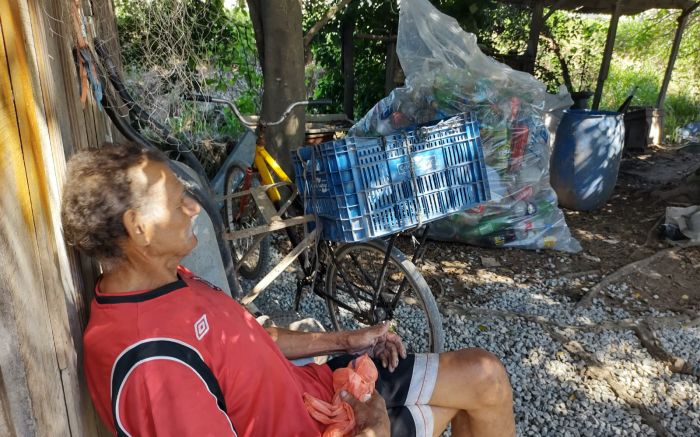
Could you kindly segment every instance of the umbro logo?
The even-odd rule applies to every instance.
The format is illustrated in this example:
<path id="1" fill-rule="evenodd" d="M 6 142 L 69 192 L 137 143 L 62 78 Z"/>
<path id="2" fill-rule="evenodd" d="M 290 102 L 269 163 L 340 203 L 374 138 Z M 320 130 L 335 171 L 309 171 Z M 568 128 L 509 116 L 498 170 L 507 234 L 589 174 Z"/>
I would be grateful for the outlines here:
<path id="1" fill-rule="evenodd" d="M 201 340 L 209 331 L 209 327 L 207 319 L 206 314 L 204 314 L 195 322 L 194 327 L 195 333 L 197 340 Z"/>

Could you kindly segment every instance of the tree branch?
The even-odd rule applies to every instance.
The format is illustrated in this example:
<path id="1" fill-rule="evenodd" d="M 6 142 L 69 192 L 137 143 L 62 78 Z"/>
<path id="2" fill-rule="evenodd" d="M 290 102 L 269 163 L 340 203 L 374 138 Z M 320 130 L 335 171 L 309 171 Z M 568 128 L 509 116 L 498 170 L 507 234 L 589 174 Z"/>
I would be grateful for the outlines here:
<path id="1" fill-rule="evenodd" d="M 647 266 L 666 255 L 687 248 L 700 246 L 700 243 L 694 242 L 683 245 L 680 245 L 664 249 L 646 258 L 627 264 L 606 277 L 588 291 L 576 305 L 577 308 L 590 305 L 595 296 L 599 293 L 606 287 L 615 281 L 627 275 L 636 271 L 640 271 Z"/>
<path id="2" fill-rule="evenodd" d="M 359 39 L 371 40 L 386 41 L 396 41 L 397 37 L 396 35 L 378 35 L 362 33 L 358 33 L 354 36 Z"/>
<path id="3" fill-rule="evenodd" d="M 303 39 L 305 49 L 310 43 L 323 26 L 325 26 L 337 13 L 348 5 L 352 0 L 341 0 L 330 8 L 322 18 L 312 26 L 306 34 Z"/>
<path id="4" fill-rule="evenodd" d="M 667 364 L 672 372 L 677 373 L 684 374 L 700 378 L 700 365 L 690 363 L 681 358 L 674 355 L 668 352 L 661 346 L 660 342 L 654 333 L 646 323 L 642 322 L 633 328 L 633 329 L 643 347 L 656 359 Z"/>
<path id="5" fill-rule="evenodd" d="M 574 91 L 573 88 L 573 84 L 568 67 L 568 65 L 561 51 L 560 47 L 556 41 L 553 36 L 550 28 L 544 23 L 540 37 L 543 39 L 549 44 L 550 48 L 554 53 L 558 60 L 561 66 L 563 79 L 566 86 L 570 93 Z"/>

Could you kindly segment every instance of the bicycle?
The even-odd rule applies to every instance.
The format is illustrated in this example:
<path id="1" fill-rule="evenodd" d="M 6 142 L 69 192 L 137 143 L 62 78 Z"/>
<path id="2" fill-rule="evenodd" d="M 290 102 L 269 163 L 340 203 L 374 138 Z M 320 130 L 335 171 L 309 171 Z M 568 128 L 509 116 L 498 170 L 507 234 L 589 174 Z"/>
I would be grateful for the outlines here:
<path id="1" fill-rule="evenodd" d="M 442 351 L 444 338 L 439 311 L 429 286 L 413 263 L 424 253 L 426 231 L 423 235 L 422 246 L 410 261 L 394 245 L 398 232 L 387 240 L 373 240 L 366 242 L 338 244 L 321 239 L 316 227 L 302 238 L 292 230 L 296 227 L 305 226 L 314 221 L 314 216 L 302 214 L 303 209 L 293 182 L 265 148 L 264 128 L 282 123 L 297 106 L 328 103 L 325 101 L 304 101 L 292 103 L 275 122 L 253 121 L 242 115 L 233 102 L 204 95 L 188 95 L 188 99 L 201 102 L 226 105 L 244 125 L 255 130 L 256 139 L 255 156 L 252 167 L 235 161 L 226 172 L 224 203 L 225 217 L 230 230 L 225 236 L 232 244 L 239 271 L 243 271 L 244 261 L 258 248 L 258 258 L 251 271 L 259 273 L 269 252 L 269 233 L 284 229 L 294 248 L 277 266 L 255 285 L 252 291 L 241 299 L 242 303 L 249 304 L 285 269 L 298 257 L 302 257 L 300 264 L 303 274 L 298 283 L 293 309 L 298 310 L 304 287 L 308 286 L 317 295 L 325 300 L 334 329 L 352 329 L 381 322 L 385 320 L 399 319 L 398 332 L 408 334 L 417 342 L 408 348 L 417 351 Z M 279 190 L 282 186 L 290 188 L 292 195 L 284 202 Z M 238 248 L 236 242 L 242 240 L 245 244 Z"/>
<path id="2" fill-rule="evenodd" d="M 253 121 L 242 115 L 236 106 L 225 100 L 194 94 L 184 97 L 195 101 L 227 105 L 244 126 L 254 129 L 256 141 L 252 166 L 240 161 L 233 161 L 227 171 L 224 181 L 224 193 L 246 192 L 255 187 L 273 185 L 265 191 L 275 207 L 280 210 L 282 197 L 280 187 L 275 183 L 292 184 L 291 179 L 267 150 L 265 146 L 265 128 L 282 124 L 295 107 L 318 104 L 329 104 L 331 100 L 302 101 L 291 104 L 276 122 Z M 246 279 L 257 279 L 263 271 L 267 269 L 270 261 L 270 236 L 264 234 L 257 238 L 251 237 L 232 240 L 232 251 L 237 271 Z M 235 199 L 230 197 L 224 198 L 224 217 L 230 229 L 243 230 L 265 222 L 257 206 L 246 195 Z M 299 209 L 290 204 L 287 208 Z"/>
<path id="3" fill-rule="evenodd" d="M 251 169 L 241 164 L 232 164 L 226 170 L 229 180 L 227 193 L 221 201 L 246 196 L 253 200 L 254 209 L 241 208 L 241 213 L 260 213 L 268 225 L 248 226 L 244 229 L 225 229 L 220 209 L 214 201 L 214 193 L 201 165 L 187 141 L 172 136 L 166 127 L 156 121 L 138 105 L 128 92 L 107 54 L 104 44 L 96 41 L 95 47 L 101 61 L 99 71 L 105 90 L 102 101 L 105 110 L 117 128 L 126 138 L 150 148 L 159 148 L 173 152 L 175 158 L 188 164 L 199 175 L 196 179 L 176 165 L 170 166 L 180 178 L 188 182 L 188 189 L 212 220 L 226 274 L 233 296 L 244 304 L 249 304 L 264 290 L 266 286 L 296 259 L 302 255 L 301 267 L 303 274 L 298 283 L 294 306 L 297 310 L 305 286 L 324 299 L 335 329 L 348 329 L 364 324 L 369 325 L 401 317 L 396 330 L 405 338 L 414 338 L 407 345 L 408 350 L 418 352 L 441 352 L 444 341 L 444 333 L 436 303 L 425 280 L 412 262 L 394 247 L 396 234 L 387 241 L 379 240 L 360 243 L 339 244 L 322 240 L 316 227 L 301 238 L 289 228 L 314 222 L 314 215 L 300 213 L 296 190 L 289 179 L 266 185 L 251 182 L 248 191 L 233 182 L 238 177 L 242 182 Z M 245 296 L 235 274 L 241 265 L 233 261 L 231 246 L 227 241 L 244 238 L 262 239 L 280 229 L 285 229 L 295 248 Z M 290 187 L 292 195 L 284 203 L 272 200 L 266 192 L 283 186 Z M 155 143 L 144 136 L 139 130 L 143 124 L 163 139 Z M 294 104 L 283 113 L 284 118 L 294 108 Z M 118 109 L 127 109 L 126 118 Z M 288 213 L 289 208 L 298 210 Z M 236 107 L 234 113 L 240 115 Z"/>

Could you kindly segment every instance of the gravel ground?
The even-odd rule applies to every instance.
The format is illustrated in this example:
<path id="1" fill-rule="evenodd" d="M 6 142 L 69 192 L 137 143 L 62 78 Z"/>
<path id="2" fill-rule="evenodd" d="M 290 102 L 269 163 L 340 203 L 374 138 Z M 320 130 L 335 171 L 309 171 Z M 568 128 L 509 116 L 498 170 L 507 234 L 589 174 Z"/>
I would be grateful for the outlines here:
<path id="1" fill-rule="evenodd" d="M 472 288 L 461 297 L 449 293 L 437 299 L 443 318 L 447 350 L 469 347 L 481 347 L 492 352 L 503 361 L 510 375 L 513 388 L 518 436 L 642 436 L 653 435 L 700 436 L 700 383 L 697 377 L 672 373 L 667 364 L 652 357 L 631 330 L 613 326 L 618 322 L 628 322 L 645 318 L 653 324 L 656 319 L 681 316 L 648 308 L 635 311 L 633 316 L 624 308 L 610 305 L 608 300 L 595 299 L 589 308 L 577 309 L 574 302 L 557 290 L 568 287 L 573 279 L 553 278 L 544 269 L 518 272 L 509 277 L 497 276 Z M 665 325 L 654 330 L 664 350 L 691 363 L 700 363 L 700 328 Z M 290 270 L 284 273 L 254 302 L 263 313 L 272 313 L 291 309 L 297 274 Z M 329 329 L 330 323 L 323 300 L 305 293 L 300 313 L 317 318 Z M 631 286 L 621 282 L 607 290 L 607 294 L 624 303 Z M 456 278 L 443 278 L 449 292 Z"/>

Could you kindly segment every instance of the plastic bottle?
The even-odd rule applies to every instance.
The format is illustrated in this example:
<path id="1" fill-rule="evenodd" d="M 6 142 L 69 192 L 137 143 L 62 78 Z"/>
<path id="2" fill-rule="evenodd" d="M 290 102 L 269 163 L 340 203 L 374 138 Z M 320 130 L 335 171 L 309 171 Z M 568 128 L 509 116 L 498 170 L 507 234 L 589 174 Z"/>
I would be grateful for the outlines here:
<path id="1" fill-rule="evenodd" d="M 529 198 L 533 196 L 534 192 L 534 189 L 532 185 L 527 185 L 518 189 L 518 190 L 511 194 L 511 195 L 516 201 L 529 199 Z"/>
<path id="2" fill-rule="evenodd" d="M 478 224 L 470 226 L 463 226 L 459 233 L 461 238 L 466 241 L 473 240 L 478 240 L 496 233 L 510 226 L 513 222 L 508 213 L 505 214 L 483 218 Z"/>
<path id="3" fill-rule="evenodd" d="M 388 98 L 383 98 L 385 99 L 380 100 L 375 107 L 376 108 L 376 112 L 378 119 L 384 120 L 390 117 L 392 112 L 393 112 L 391 103 L 390 103 Z"/>
<path id="4" fill-rule="evenodd" d="M 505 216 L 495 217 L 490 219 L 484 220 L 478 225 L 477 229 L 478 235 L 484 236 L 492 234 L 504 228 L 508 227 L 511 223 L 511 218 L 507 215 Z"/>
<path id="5" fill-rule="evenodd" d="M 473 96 L 475 102 L 479 102 L 490 101 L 493 94 L 496 90 L 494 84 L 490 80 L 485 78 L 481 78 L 476 81 L 475 88 Z"/>
<path id="6" fill-rule="evenodd" d="M 397 130 L 405 128 L 409 126 L 411 122 L 408 116 L 401 112 L 396 111 L 391 114 L 390 119 L 390 123 L 393 128 Z"/>
<path id="7" fill-rule="evenodd" d="M 536 205 L 522 200 L 520 200 L 515 202 L 511 208 L 511 214 L 515 217 L 522 217 L 529 216 L 533 215 L 537 213 L 538 209 Z"/>
<path id="8" fill-rule="evenodd" d="M 520 168 L 528 141 L 529 133 L 529 128 L 526 123 L 519 122 L 514 125 L 511 132 L 511 142 L 510 171 L 518 171 Z"/>
<path id="9" fill-rule="evenodd" d="M 478 243 L 488 246 L 497 247 L 503 246 L 507 244 L 516 240 L 516 236 L 514 231 L 510 229 L 507 229 L 482 238 L 478 240 Z"/>
<path id="10" fill-rule="evenodd" d="M 511 114 L 511 120 L 513 120 L 517 119 L 520 112 L 521 106 L 521 102 L 519 98 L 515 96 L 512 96 L 510 100 Z"/>
<path id="11" fill-rule="evenodd" d="M 385 136 L 391 134 L 397 130 L 391 125 L 391 121 L 388 117 L 384 119 L 377 119 L 375 129 L 376 133 L 381 136 Z"/>
<path id="12" fill-rule="evenodd" d="M 521 242 L 527 239 L 534 226 L 532 220 L 524 219 L 518 223 L 514 226 L 514 230 L 517 241 Z"/>
<path id="13" fill-rule="evenodd" d="M 486 163 L 498 170 L 504 170 L 507 168 L 511 153 L 510 146 L 507 135 L 507 130 L 488 127 L 488 128 L 482 127 L 480 131 L 481 135 L 482 143 L 486 156 L 485 157 Z"/>
<path id="14" fill-rule="evenodd" d="M 551 249 L 555 247 L 557 242 L 558 241 L 556 236 L 549 235 L 551 236 L 545 236 L 542 241 L 542 248 L 549 249 Z"/>
<path id="15" fill-rule="evenodd" d="M 525 218 L 514 224 L 513 224 L 512 228 L 515 232 L 518 240 L 525 240 L 532 237 L 534 235 L 540 234 L 546 231 L 550 226 L 545 219 L 539 216 Z"/>

